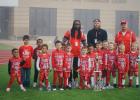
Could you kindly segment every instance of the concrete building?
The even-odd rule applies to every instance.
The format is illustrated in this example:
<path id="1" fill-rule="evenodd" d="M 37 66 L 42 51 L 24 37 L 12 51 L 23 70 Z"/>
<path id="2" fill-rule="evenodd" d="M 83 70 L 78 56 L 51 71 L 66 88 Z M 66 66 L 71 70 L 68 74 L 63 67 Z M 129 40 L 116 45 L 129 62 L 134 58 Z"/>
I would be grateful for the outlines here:
<path id="1" fill-rule="evenodd" d="M 71 28 L 73 20 L 76 19 L 80 19 L 81 21 L 83 30 L 86 35 L 87 31 L 93 27 L 93 25 L 92 21 L 96 18 L 100 18 L 102 22 L 102 28 L 106 29 L 108 33 L 110 41 L 111 40 L 113 40 L 114 36 L 119 29 L 120 20 L 123 18 L 127 19 L 129 23 L 129 27 L 133 29 L 136 33 L 138 35 L 139 35 L 140 29 L 140 5 L 140 0 L 19 0 L 18 2 L 18 6 L 14 7 L 0 7 L 0 36 L 1 38 L 18 37 L 22 36 L 25 34 L 31 34 L 31 36 L 35 37 L 42 36 L 53 37 L 57 36 L 61 39 L 62 38 L 64 33 Z"/>

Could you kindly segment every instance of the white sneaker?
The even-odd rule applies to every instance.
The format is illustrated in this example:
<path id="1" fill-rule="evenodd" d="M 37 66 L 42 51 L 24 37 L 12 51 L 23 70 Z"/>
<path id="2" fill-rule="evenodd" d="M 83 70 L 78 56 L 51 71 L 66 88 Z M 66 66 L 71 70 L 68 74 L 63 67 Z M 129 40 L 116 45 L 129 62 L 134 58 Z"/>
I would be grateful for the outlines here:
<path id="1" fill-rule="evenodd" d="M 46 86 L 45 83 L 42 83 L 42 86 L 45 87 Z"/>
<path id="2" fill-rule="evenodd" d="M 21 88 L 22 91 L 25 92 L 26 92 L 26 89 L 25 88 Z"/>
<path id="3" fill-rule="evenodd" d="M 53 88 L 53 91 L 56 91 L 56 88 Z"/>
<path id="4" fill-rule="evenodd" d="M 75 86 L 76 88 L 79 87 L 78 81 L 75 81 Z"/>
<path id="5" fill-rule="evenodd" d="M 22 83 L 20 86 L 21 90 L 25 92 L 27 90 L 23 87 Z"/>
<path id="6" fill-rule="evenodd" d="M 39 88 L 40 91 L 44 90 L 42 89 L 44 88 Z"/>
<path id="7" fill-rule="evenodd" d="M 65 89 L 61 88 L 59 89 L 62 91 Z"/>
<path id="8" fill-rule="evenodd" d="M 10 92 L 10 88 L 6 88 L 6 92 Z"/>
<path id="9" fill-rule="evenodd" d="M 33 84 L 34 89 L 36 86 L 37 88 L 37 83 L 35 81 Z"/>

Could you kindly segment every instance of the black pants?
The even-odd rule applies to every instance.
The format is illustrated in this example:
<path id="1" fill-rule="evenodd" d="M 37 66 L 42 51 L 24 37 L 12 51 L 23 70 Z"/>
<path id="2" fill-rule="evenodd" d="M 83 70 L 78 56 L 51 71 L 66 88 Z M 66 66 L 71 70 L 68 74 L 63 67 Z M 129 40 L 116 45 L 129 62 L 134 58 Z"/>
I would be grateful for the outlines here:
<path id="1" fill-rule="evenodd" d="M 37 82 L 38 78 L 38 73 L 39 73 L 37 69 L 36 64 L 37 61 L 35 59 L 34 66 L 34 82 L 38 83 Z"/>
<path id="2" fill-rule="evenodd" d="M 69 80 L 69 82 L 72 82 L 72 77 L 75 79 L 78 78 L 78 72 L 76 71 L 78 67 L 78 57 L 74 57 L 73 62 L 73 70 L 72 69 Z M 73 75 L 72 75 L 72 71 L 74 72 L 73 73 Z"/>

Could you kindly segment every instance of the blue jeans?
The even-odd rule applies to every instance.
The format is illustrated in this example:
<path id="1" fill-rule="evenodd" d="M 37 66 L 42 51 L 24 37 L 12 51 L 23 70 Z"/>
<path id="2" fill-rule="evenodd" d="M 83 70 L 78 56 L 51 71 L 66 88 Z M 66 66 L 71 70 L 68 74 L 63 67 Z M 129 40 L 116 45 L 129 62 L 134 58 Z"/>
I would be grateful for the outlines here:
<path id="1" fill-rule="evenodd" d="M 30 85 L 30 76 L 31 72 L 29 71 L 32 69 L 28 68 L 22 68 L 21 71 L 21 79 L 24 87 L 29 87 Z"/>

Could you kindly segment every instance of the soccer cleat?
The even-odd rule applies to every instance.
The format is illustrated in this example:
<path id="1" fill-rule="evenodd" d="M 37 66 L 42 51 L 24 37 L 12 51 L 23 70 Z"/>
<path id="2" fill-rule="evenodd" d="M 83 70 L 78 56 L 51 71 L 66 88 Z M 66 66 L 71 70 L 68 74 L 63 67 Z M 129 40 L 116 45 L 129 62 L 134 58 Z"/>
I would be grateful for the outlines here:
<path id="1" fill-rule="evenodd" d="M 46 86 L 45 83 L 42 83 L 42 86 L 45 87 Z"/>
<path id="2" fill-rule="evenodd" d="M 23 87 L 22 83 L 20 86 L 21 90 L 25 92 L 27 90 Z"/>
<path id="3" fill-rule="evenodd" d="M 123 86 L 122 84 L 122 88 L 125 88 L 124 84 Z"/>
<path id="4" fill-rule="evenodd" d="M 116 88 L 117 88 L 117 84 L 113 84 L 113 87 Z"/>
<path id="5" fill-rule="evenodd" d="M 78 88 L 79 86 L 79 84 L 77 80 L 75 82 L 75 87 Z"/>
<path id="6" fill-rule="evenodd" d="M 44 90 L 42 89 L 44 88 L 39 88 L 40 91 Z"/>
<path id="7" fill-rule="evenodd" d="M 10 88 L 6 88 L 6 92 L 10 92 Z"/>
<path id="8" fill-rule="evenodd" d="M 59 89 L 62 91 L 65 89 L 61 88 Z"/>
<path id="9" fill-rule="evenodd" d="M 26 89 L 25 88 L 21 88 L 22 91 L 25 92 L 26 92 Z"/>
<path id="10" fill-rule="evenodd" d="M 86 84 L 85 89 L 90 89 L 90 87 L 91 86 L 87 85 Z"/>
<path id="11" fill-rule="evenodd" d="M 37 87 L 37 83 L 35 81 L 33 84 L 33 88 Z"/>
<path id="12" fill-rule="evenodd" d="M 139 85 L 136 85 L 136 88 L 139 88 Z"/>
<path id="13" fill-rule="evenodd" d="M 56 91 L 56 88 L 53 88 L 53 91 Z"/>

